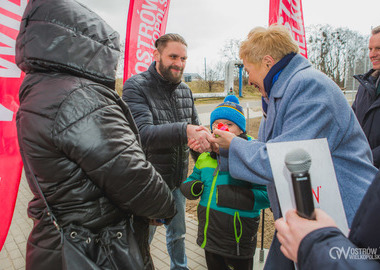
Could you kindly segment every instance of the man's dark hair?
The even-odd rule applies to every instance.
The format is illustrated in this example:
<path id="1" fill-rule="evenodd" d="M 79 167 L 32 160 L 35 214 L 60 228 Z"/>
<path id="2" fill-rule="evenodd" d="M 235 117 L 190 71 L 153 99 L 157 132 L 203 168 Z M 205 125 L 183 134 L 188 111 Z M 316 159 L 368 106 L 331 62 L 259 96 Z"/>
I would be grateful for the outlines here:
<path id="1" fill-rule="evenodd" d="M 157 50 L 161 53 L 162 51 L 166 46 L 168 42 L 172 41 L 181 43 L 187 47 L 188 46 L 185 40 L 181 35 L 173 33 L 168 33 L 158 38 L 155 42 L 155 46 Z"/>

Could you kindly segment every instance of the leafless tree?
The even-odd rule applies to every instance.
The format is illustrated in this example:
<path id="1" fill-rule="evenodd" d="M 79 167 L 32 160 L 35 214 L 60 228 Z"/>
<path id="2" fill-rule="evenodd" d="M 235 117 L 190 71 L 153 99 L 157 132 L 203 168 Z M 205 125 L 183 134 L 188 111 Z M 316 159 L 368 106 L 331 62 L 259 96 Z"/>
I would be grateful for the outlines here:
<path id="1" fill-rule="evenodd" d="M 224 69 L 224 65 L 223 62 L 219 61 L 218 62 L 209 64 L 206 69 L 205 79 L 205 83 L 207 88 L 209 92 L 211 92 L 213 88 L 213 86 L 217 85 L 221 80 L 223 80 Z"/>
<path id="2" fill-rule="evenodd" d="M 335 28 L 330 25 L 313 25 L 306 28 L 308 58 L 313 65 L 313 66 L 327 75 L 336 82 L 339 86 L 343 87 L 345 83 L 347 73 L 351 74 L 348 69 L 352 69 L 355 64 L 359 61 L 363 61 L 363 58 L 368 57 L 366 53 L 368 45 L 368 40 L 369 36 L 362 35 L 359 33 L 346 28 Z M 230 39 L 225 41 L 224 45 L 220 51 L 221 59 L 226 62 L 230 60 L 235 60 L 239 59 L 239 52 L 240 40 L 234 39 Z M 247 84 L 247 74 L 243 71 L 243 84 Z M 237 76 L 238 69 L 236 70 L 235 78 Z"/>
<path id="3" fill-rule="evenodd" d="M 239 50 L 241 41 L 237 39 L 229 39 L 224 42 L 224 45 L 220 51 L 220 55 L 221 55 L 223 61 L 238 60 L 239 60 Z"/>
<path id="4" fill-rule="evenodd" d="M 224 46 L 220 51 L 220 56 L 221 54 L 222 59 L 226 64 L 228 61 L 235 60 L 240 60 L 239 55 L 239 50 L 241 41 L 237 39 L 229 39 L 225 41 Z M 244 70 L 242 74 L 243 85 L 246 85 L 248 82 L 248 76 L 247 74 Z M 234 75 L 237 81 L 238 75 L 238 69 L 234 70 Z"/>
<path id="5" fill-rule="evenodd" d="M 348 70 L 347 69 L 353 66 L 355 62 L 362 60 L 365 55 L 363 52 L 367 48 L 368 44 L 367 45 L 368 36 L 364 36 L 346 28 L 334 28 L 329 25 L 314 25 L 316 26 L 311 26 L 306 29 L 308 52 L 308 58 L 315 67 L 327 75 L 336 82 L 339 86 L 343 87 Z"/>

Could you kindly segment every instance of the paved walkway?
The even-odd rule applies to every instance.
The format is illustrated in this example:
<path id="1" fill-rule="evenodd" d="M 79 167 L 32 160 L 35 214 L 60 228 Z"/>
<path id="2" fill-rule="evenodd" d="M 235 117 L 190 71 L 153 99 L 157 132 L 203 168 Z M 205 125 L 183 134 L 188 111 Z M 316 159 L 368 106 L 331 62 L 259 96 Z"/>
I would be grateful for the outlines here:
<path id="1" fill-rule="evenodd" d="M 32 195 L 24 175 L 23 173 L 21 180 L 16 204 L 14 214 L 9 232 L 4 246 L 0 254 L 0 270 L 20 270 L 25 269 L 25 264 L 26 242 L 32 227 L 32 221 L 27 216 L 27 212 L 26 211 L 28 203 L 32 198 Z M 207 269 L 204 257 L 204 251 L 196 244 L 197 226 L 197 222 L 190 217 L 188 215 L 186 218 L 187 223 L 186 246 L 186 250 L 188 258 L 188 265 L 190 270 L 200 270 Z M 165 230 L 163 226 L 160 226 L 157 230 L 151 246 L 151 251 L 156 269 L 159 270 L 166 270 L 170 269 L 170 259 L 166 251 Z M 259 250 L 257 250 L 255 258 L 255 265 L 254 269 L 258 270 L 263 268 L 264 263 L 260 263 L 258 259 Z M 267 254 L 267 250 L 265 250 L 265 255 Z"/>

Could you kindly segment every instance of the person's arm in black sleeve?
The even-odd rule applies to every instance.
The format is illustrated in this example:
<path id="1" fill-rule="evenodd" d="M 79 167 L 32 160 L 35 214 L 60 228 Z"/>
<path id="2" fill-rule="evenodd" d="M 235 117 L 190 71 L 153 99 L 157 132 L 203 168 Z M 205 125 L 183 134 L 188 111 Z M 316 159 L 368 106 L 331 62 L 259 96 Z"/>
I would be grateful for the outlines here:
<path id="1" fill-rule="evenodd" d="M 361 250 L 342 234 L 340 230 L 334 227 L 326 227 L 324 228 L 318 229 L 310 233 L 302 240 L 298 250 L 298 265 L 299 269 L 318 270 L 322 269 L 325 270 L 330 270 L 363 269 L 369 270 L 376 269 L 380 269 L 380 264 L 376 260 L 372 260 L 365 256 L 361 257 L 355 255 Z"/>
<path id="2" fill-rule="evenodd" d="M 204 184 L 201 179 L 201 170 L 200 170 L 195 166 L 194 165 L 193 172 L 180 186 L 180 189 L 182 193 L 187 199 L 191 200 L 195 200 L 199 198 L 202 195 L 204 187 Z"/>
<path id="3" fill-rule="evenodd" d="M 131 111 L 140 132 L 142 143 L 147 150 L 157 150 L 187 143 L 187 127 L 188 123 L 184 122 L 168 123 L 166 124 L 154 125 L 151 111 L 145 96 L 139 89 L 135 82 L 126 81 L 123 88 L 123 99 L 128 105 Z"/>
<path id="4" fill-rule="evenodd" d="M 192 106 L 192 110 L 193 114 L 192 115 L 192 123 L 193 125 L 200 126 L 201 124 L 194 102 L 193 102 Z M 190 149 L 190 154 L 193 160 L 196 161 L 198 158 L 200 154 L 199 152 L 195 151 L 192 149 Z"/>
<path id="5" fill-rule="evenodd" d="M 380 166 L 380 146 L 378 146 L 373 149 L 372 150 L 374 165 L 375 167 L 379 168 Z"/>
<path id="6" fill-rule="evenodd" d="M 104 191 L 106 197 L 121 209 L 134 214 L 151 218 L 169 218 L 175 215 L 175 206 L 171 191 L 161 177 L 147 160 L 139 144 L 136 136 L 131 128 L 134 124 L 129 122 L 121 108 L 111 97 L 111 101 L 94 103 L 92 110 L 85 106 L 73 108 L 64 104 L 60 106 L 67 110 L 73 110 L 78 120 L 74 121 L 58 114 L 57 119 L 58 124 L 55 130 L 57 148 L 66 154 L 69 159 L 76 163 L 92 182 Z M 105 97 L 99 94 L 93 98 L 103 101 Z M 76 98 L 74 94 L 72 98 Z"/>

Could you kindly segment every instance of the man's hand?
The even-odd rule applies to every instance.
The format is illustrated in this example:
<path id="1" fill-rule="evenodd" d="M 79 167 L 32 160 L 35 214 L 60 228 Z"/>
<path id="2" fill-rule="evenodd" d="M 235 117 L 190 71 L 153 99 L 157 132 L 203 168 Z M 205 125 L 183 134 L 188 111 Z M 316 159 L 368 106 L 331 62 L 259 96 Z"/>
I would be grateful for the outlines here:
<path id="1" fill-rule="evenodd" d="M 275 225 L 276 230 L 278 231 L 277 235 L 278 239 L 282 245 L 280 249 L 286 257 L 295 262 L 299 259 L 297 257 L 299 245 L 304 237 L 311 232 L 317 229 L 325 227 L 336 227 L 334 220 L 323 211 L 319 209 L 315 209 L 316 216 L 316 220 L 310 220 L 302 218 L 296 213 L 296 210 L 292 209 L 294 210 L 289 210 L 286 214 L 286 221 L 282 218 L 276 220 Z"/>
<path id="2" fill-rule="evenodd" d="M 211 151 L 211 144 L 210 146 L 209 140 L 212 136 L 210 131 L 206 128 L 202 126 L 191 125 L 187 125 L 187 130 L 188 146 L 195 151 L 202 153 L 202 152 Z"/>
<path id="3" fill-rule="evenodd" d="M 164 224 L 160 222 L 156 219 L 150 219 L 149 221 L 149 225 L 160 226 L 162 226 Z"/>

